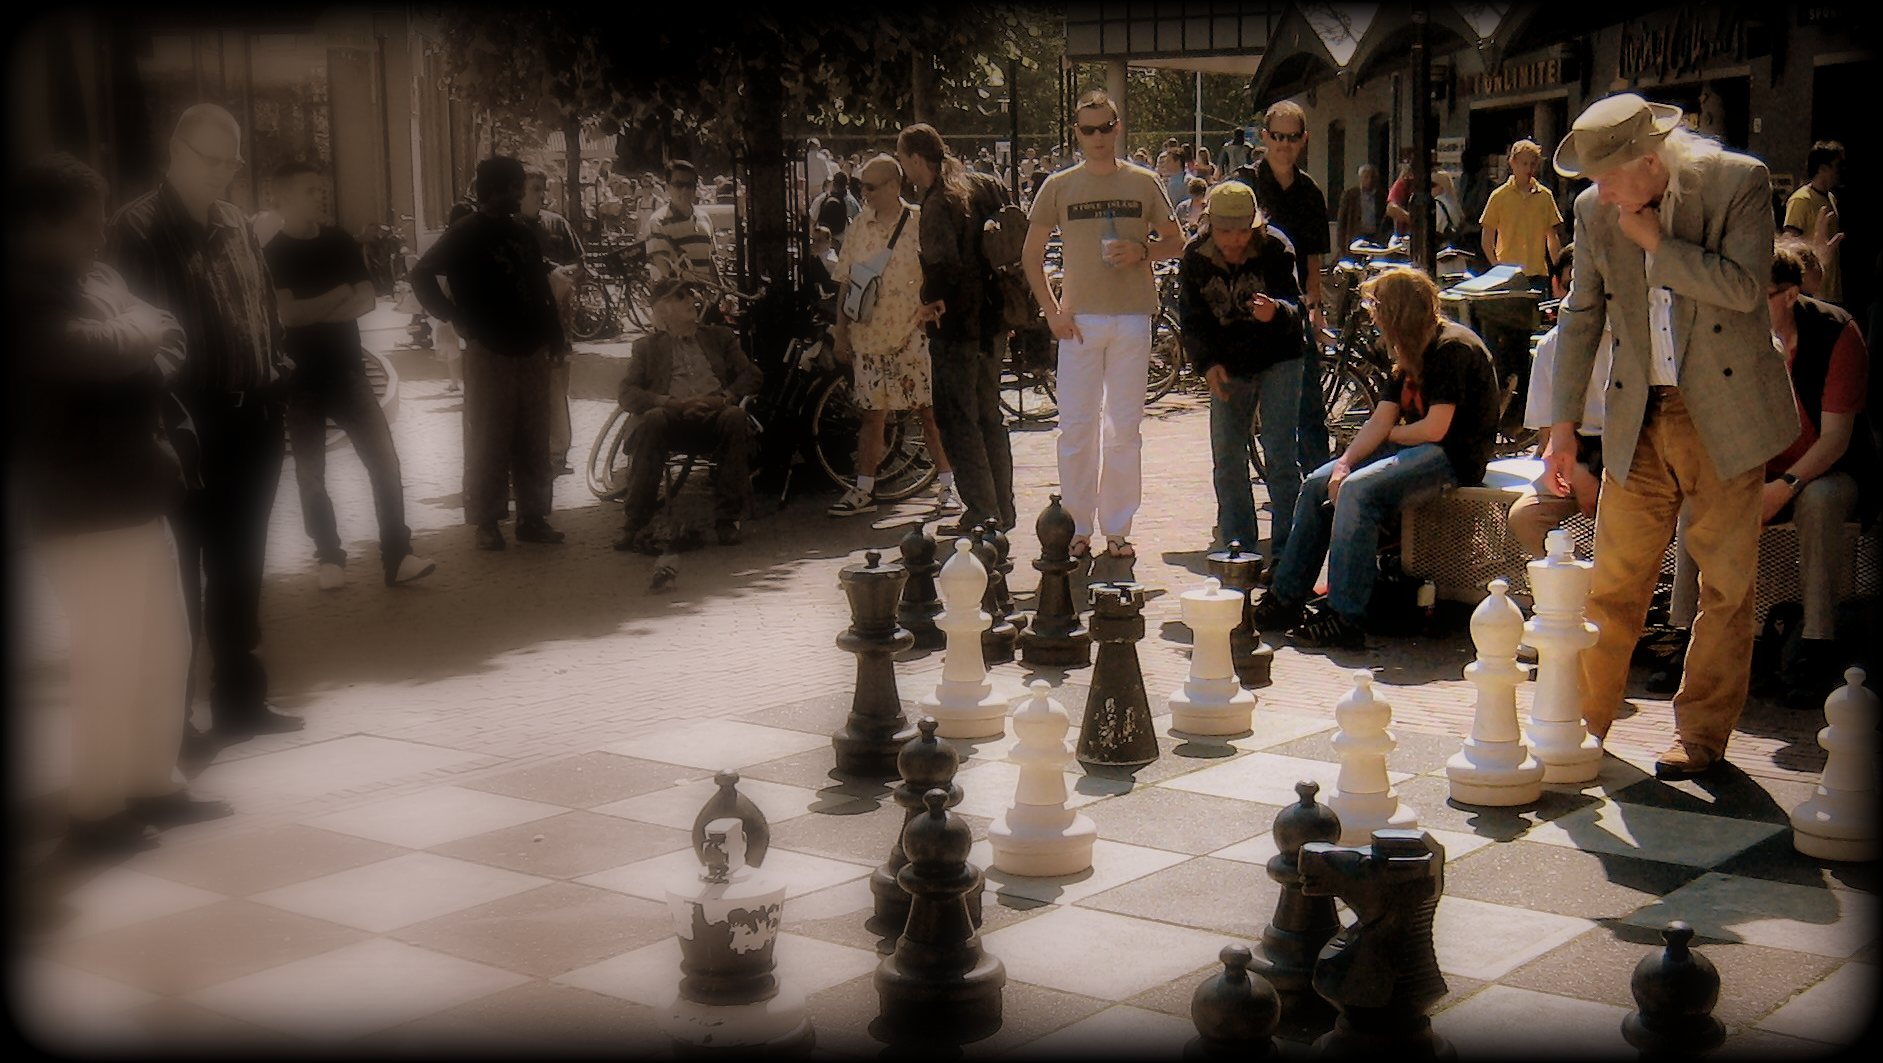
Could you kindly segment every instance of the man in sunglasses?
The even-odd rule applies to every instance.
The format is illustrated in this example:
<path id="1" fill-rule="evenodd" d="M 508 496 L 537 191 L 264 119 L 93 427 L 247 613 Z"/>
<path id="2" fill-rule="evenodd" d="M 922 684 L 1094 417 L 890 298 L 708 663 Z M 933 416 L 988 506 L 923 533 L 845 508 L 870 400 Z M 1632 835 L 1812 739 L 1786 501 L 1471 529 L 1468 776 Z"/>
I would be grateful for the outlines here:
<path id="1" fill-rule="evenodd" d="M 1064 502 L 1074 521 L 1073 557 L 1089 556 L 1094 529 L 1105 534 L 1112 557 L 1135 557 L 1128 535 L 1141 499 L 1142 455 L 1140 433 L 1150 353 L 1151 319 L 1159 310 L 1159 297 L 1150 262 L 1179 257 L 1185 244 L 1162 180 L 1138 167 L 1121 164 L 1116 152 L 1124 133 L 1118 110 L 1108 95 L 1095 89 L 1080 98 L 1073 120 L 1084 161 L 1048 178 L 1034 201 L 1023 256 L 1029 283 L 1059 344 L 1057 382 L 1059 405 L 1058 467 Z M 1055 228 L 1064 241 L 1063 293 L 1055 293 L 1044 272 L 1045 251 Z"/>
<path id="2" fill-rule="evenodd" d="M 182 112 L 171 138 L 168 163 L 160 187 L 126 205 L 113 220 L 109 256 L 134 294 L 174 314 L 183 330 L 186 354 L 177 390 L 201 442 L 201 487 L 187 492 L 175 529 L 192 632 L 206 636 L 213 663 L 210 696 L 212 727 L 220 742 L 302 727 L 300 718 L 274 713 L 267 705 L 267 674 L 259 656 L 260 610 L 267 530 L 284 454 L 284 381 L 292 366 L 284 351 L 273 281 L 250 223 L 224 196 L 242 166 L 240 127 L 228 110 L 202 103 Z"/>
<path id="3" fill-rule="evenodd" d="M 718 285 L 720 281 L 714 257 L 714 231 L 710 218 L 697 202 L 698 172 L 691 162 L 675 159 L 669 164 L 667 178 L 668 203 L 649 211 L 641 226 L 639 237 L 645 244 L 654 280 L 677 276 Z"/>
<path id="4" fill-rule="evenodd" d="M 1273 104 L 1265 114 L 1263 136 L 1266 152 L 1256 165 L 1254 187 L 1258 205 L 1270 224 L 1284 234 L 1293 248 L 1297 279 L 1307 310 L 1296 427 L 1299 473 L 1305 477 L 1331 457 L 1322 392 L 1322 366 L 1317 338 L 1326 326 L 1322 305 L 1321 259 L 1329 250 L 1329 218 L 1326 199 L 1315 180 L 1297 165 L 1306 152 L 1308 136 L 1305 111 L 1297 104 L 1286 100 Z M 1275 540 L 1278 544 L 1286 536 L 1278 510 Z"/>

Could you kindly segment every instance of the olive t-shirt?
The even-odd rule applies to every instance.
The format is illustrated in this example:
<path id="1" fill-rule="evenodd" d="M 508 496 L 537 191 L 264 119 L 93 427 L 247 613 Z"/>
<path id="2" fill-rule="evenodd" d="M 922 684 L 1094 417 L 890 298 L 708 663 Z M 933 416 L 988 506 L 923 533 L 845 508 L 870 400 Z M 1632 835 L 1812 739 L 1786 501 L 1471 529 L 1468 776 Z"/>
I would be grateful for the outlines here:
<path id="1" fill-rule="evenodd" d="M 1385 394 L 1400 405 L 1400 423 L 1412 423 L 1422 419 L 1433 405 L 1452 404 L 1455 408 L 1446 435 L 1438 442 L 1449 458 L 1459 485 L 1479 484 L 1493 452 L 1501 397 L 1491 354 L 1477 335 L 1459 323 L 1446 321 L 1424 354 L 1421 381 L 1414 385 L 1399 368 L 1393 371 Z"/>
<path id="2" fill-rule="evenodd" d="M 1152 225 L 1175 217 L 1161 180 L 1152 172 L 1121 162 L 1114 173 L 1099 176 L 1082 163 L 1051 175 L 1037 193 L 1029 216 L 1031 223 L 1061 230 L 1064 271 L 1062 305 L 1073 314 L 1128 314 L 1155 315 L 1159 307 L 1157 288 L 1148 258 L 1130 267 L 1112 267 L 1102 259 L 1104 239 L 1148 242 Z"/>

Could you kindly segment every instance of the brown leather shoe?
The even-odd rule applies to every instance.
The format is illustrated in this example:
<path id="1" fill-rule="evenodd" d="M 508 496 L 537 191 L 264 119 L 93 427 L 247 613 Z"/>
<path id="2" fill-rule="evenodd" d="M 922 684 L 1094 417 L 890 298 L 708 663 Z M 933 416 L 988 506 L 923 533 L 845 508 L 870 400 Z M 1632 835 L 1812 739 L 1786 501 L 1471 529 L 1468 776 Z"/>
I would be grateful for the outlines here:
<path id="1" fill-rule="evenodd" d="M 1702 774 L 1717 764 L 1720 757 L 1698 746 L 1677 740 L 1667 751 L 1657 757 L 1654 767 L 1656 777 L 1667 779 L 1680 779 Z"/>

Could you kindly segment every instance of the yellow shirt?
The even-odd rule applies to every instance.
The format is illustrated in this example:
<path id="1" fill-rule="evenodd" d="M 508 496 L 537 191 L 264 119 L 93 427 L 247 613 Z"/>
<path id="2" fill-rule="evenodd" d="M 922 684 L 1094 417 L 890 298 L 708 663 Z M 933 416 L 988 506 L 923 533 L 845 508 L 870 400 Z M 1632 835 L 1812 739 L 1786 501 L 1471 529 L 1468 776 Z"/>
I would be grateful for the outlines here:
<path id="1" fill-rule="evenodd" d="M 1498 262 L 1519 264 L 1527 276 L 1548 276 L 1547 237 L 1551 229 L 1563 221 L 1552 193 L 1540 183 L 1533 182 L 1528 192 L 1518 188 L 1513 176 L 1490 195 L 1479 224 L 1496 230 L 1496 255 Z"/>
<path id="2" fill-rule="evenodd" d="M 1839 232 L 1840 224 L 1835 198 L 1807 184 L 1795 190 L 1788 199 L 1782 226 L 1798 229 L 1807 241 L 1820 242 L 1827 241 Z M 1822 262 L 1823 280 L 1818 293 L 1819 297 L 1834 303 L 1841 302 L 1841 271 L 1837 263 L 1838 253 L 1833 252 L 1827 261 Z M 1819 211 L 1828 207 L 1832 211 L 1823 234 L 1816 233 Z"/>

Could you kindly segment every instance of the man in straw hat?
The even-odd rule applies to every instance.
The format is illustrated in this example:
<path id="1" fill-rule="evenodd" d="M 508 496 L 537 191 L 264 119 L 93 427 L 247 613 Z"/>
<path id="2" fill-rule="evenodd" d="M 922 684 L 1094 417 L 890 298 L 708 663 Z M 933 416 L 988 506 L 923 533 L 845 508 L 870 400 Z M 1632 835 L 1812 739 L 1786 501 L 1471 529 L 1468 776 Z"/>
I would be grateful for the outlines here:
<path id="1" fill-rule="evenodd" d="M 1682 503 L 1691 510 L 1686 543 L 1700 570 L 1700 605 L 1674 706 L 1677 739 L 1656 761 L 1656 774 L 1676 778 L 1703 772 L 1720 760 L 1748 694 L 1763 465 L 1799 434 L 1799 421 L 1783 358 L 1773 347 L 1764 297 L 1774 248 L 1767 167 L 1680 126 L 1680 109 L 1621 93 L 1590 104 L 1554 154 L 1558 173 L 1595 182 L 1575 200 L 1576 271 L 1562 311 L 1545 486 L 1566 496 L 1576 456 L 1575 432 L 1605 324 L 1613 331 L 1613 359 L 1605 407 L 1602 480 L 1589 615 L 1601 631 L 1598 643 L 1583 655 L 1582 711 L 1592 735 L 1605 739 L 1626 685 L 1629 663 Z"/>

